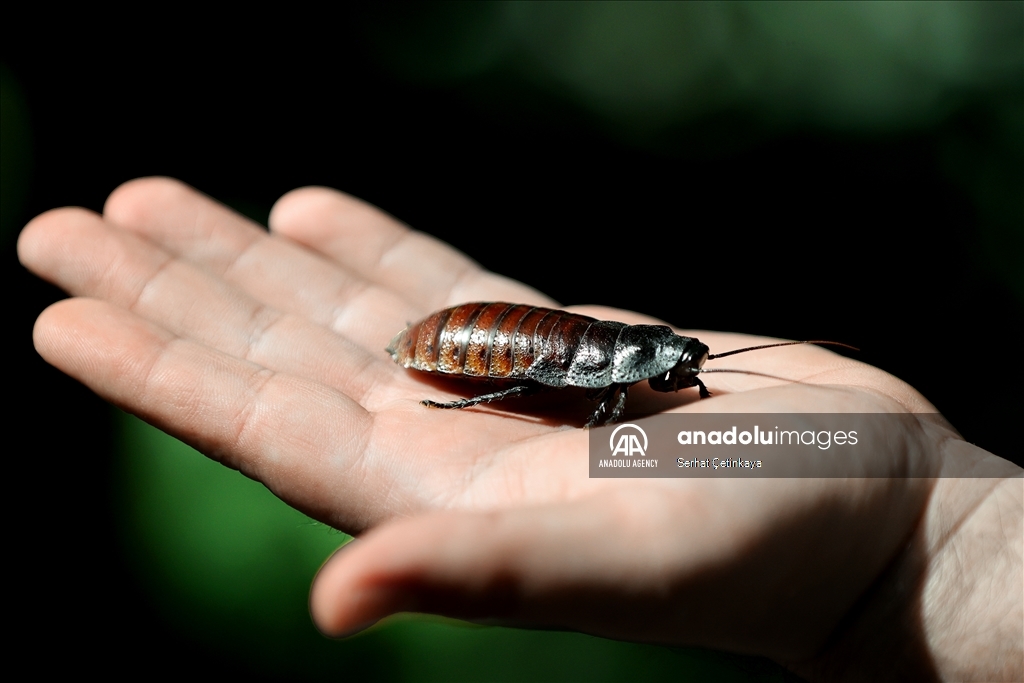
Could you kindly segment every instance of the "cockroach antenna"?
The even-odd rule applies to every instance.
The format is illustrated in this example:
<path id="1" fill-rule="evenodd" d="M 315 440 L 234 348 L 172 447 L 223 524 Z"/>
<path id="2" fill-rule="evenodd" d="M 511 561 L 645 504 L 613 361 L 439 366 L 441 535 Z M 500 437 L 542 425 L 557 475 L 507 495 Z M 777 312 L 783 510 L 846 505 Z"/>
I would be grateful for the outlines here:
<path id="1" fill-rule="evenodd" d="M 791 381 L 790 379 L 776 375 L 749 370 L 718 368 L 700 368 L 697 374 L 718 373 L 732 373 L 759 376 L 778 380 Z"/>
<path id="2" fill-rule="evenodd" d="M 802 341 L 785 342 L 754 346 L 729 351 L 717 354 L 709 354 L 707 358 L 710 360 L 738 354 L 751 351 L 777 347 L 807 344 L 819 344 L 839 346 L 860 352 L 859 348 L 840 342 L 820 340 L 808 340 Z"/>

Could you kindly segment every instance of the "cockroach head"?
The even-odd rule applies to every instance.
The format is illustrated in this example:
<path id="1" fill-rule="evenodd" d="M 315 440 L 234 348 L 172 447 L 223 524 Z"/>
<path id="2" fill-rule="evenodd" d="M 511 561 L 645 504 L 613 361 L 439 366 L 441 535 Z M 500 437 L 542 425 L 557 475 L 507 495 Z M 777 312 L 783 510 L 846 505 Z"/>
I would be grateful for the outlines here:
<path id="1" fill-rule="evenodd" d="M 683 388 L 697 386 L 697 377 L 709 354 L 709 347 L 697 339 L 682 337 L 685 341 L 682 346 L 682 352 L 676 365 L 666 372 L 653 377 L 649 378 L 649 384 L 654 391 L 665 392 L 673 392 Z"/>

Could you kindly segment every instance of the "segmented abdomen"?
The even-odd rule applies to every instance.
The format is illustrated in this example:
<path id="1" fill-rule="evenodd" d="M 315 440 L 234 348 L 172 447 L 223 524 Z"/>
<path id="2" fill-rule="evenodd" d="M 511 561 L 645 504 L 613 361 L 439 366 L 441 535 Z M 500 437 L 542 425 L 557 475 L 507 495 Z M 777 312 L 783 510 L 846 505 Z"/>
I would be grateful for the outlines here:
<path id="1" fill-rule="evenodd" d="M 558 310 L 505 303 L 468 303 L 439 311 L 419 322 L 411 325 L 396 336 L 387 350 L 399 365 L 423 371 L 492 379 L 530 379 L 552 386 L 607 386 L 607 381 L 599 378 L 610 365 L 617 331 L 625 324 L 600 322 L 589 317 Z M 582 385 L 571 380 L 576 366 L 586 373 L 588 381 Z M 591 330 L 591 341 L 583 343 Z"/>

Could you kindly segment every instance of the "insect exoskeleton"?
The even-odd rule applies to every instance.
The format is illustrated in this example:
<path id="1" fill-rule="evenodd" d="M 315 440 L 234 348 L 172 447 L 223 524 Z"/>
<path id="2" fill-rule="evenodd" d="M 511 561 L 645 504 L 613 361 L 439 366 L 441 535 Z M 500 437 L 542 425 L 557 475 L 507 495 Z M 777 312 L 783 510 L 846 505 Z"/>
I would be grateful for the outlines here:
<path id="1" fill-rule="evenodd" d="M 697 375 L 708 355 L 708 347 L 694 339 L 675 334 L 668 326 L 634 325 L 597 319 L 564 311 L 511 303 L 468 303 L 440 310 L 395 335 L 387 350 L 397 364 L 420 371 L 460 376 L 470 379 L 512 381 L 514 385 L 499 391 L 446 403 L 423 401 L 425 405 L 440 408 L 463 408 L 515 395 L 525 395 L 546 388 L 581 387 L 592 390 L 591 396 L 601 401 L 587 425 L 614 421 L 622 414 L 629 385 L 648 379 L 657 391 L 673 391 L 686 387 L 698 386 L 702 396 L 710 395 Z"/>
<path id="2" fill-rule="evenodd" d="M 629 386 L 646 379 L 654 391 L 669 392 L 696 386 L 702 399 L 711 395 L 698 376 L 707 360 L 758 349 L 809 343 L 841 344 L 835 342 L 801 341 L 766 344 L 713 355 L 698 339 L 675 334 L 667 325 L 630 325 L 620 322 L 599 320 L 570 312 L 526 305 L 497 302 L 466 303 L 438 311 L 396 334 L 386 350 L 397 364 L 423 372 L 457 376 L 478 381 L 499 381 L 513 386 L 470 398 L 448 402 L 422 401 L 427 407 L 457 409 L 548 389 L 579 387 L 588 389 L 588 397 L 600 402 L 586 423 L 587 427 L 616 421 L 623 414 Z"/>

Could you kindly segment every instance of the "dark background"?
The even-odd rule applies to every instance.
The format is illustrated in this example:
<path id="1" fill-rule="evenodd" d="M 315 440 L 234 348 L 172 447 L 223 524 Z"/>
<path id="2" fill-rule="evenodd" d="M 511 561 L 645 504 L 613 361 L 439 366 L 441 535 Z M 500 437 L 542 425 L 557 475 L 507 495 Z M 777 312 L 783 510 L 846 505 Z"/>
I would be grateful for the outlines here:
<path id="1" fill-rule="evenodd" d="M 934 21 L 929 6 L 913 10 L 895 39 L 890 15 L 825 16 L 760 18 L 716 5 L 733 38 L 709 39 L 721 16 L 687 8 L 654 17 L 649 6 L 594 19 L 590 6 L 560 6 L 548 14 L 499 4 L 381 5 L 322 17 L 200 30 L 198 19 L 155 19 L 113 32 L 94 18 L 62 26 L 5 21 L 3 41 L 3 238 L 14 317 L 11 427 L 17 486 L 28 497 L 12 509 L 22 586 L 36 606 L 24 626 L 82 664 L 131 669 L 125 651 L 171 671 L 238 672 L 241 656 L 165 618 L 124 547 L 116 423 L 107 404 L 42 362 L 31 347 L 32 320 L 62 294 L 16 264 L 15 235 L 29 218 L 50 208 L 75 204 L 99 211 L 109 191 L 130 178 L 156 174 L 177 177 L 263 222 L 278 195 L 310 183 L 343 189 L 456 246 L 490 269 L 526 282 L 566 304 L 598 303 L 641 311 L 682 327 L 844 341 L 863 350 L 854 356 L 895 374 L 920 390 L 971 442 L 1021 464 L 1018 342 L 1024 323 L 1024 11 L 1019 3 L 1003 3 Z M 387 664 L 391 646 L 363 642 L 365 652 L 346 650 L 347 673 L 400 678 Z M 776 64 L 752 79 L 735 74 L 772 58 Z M 288 663 L 249 674 L 291 674 Z M 502 677 L 485 667 L 465 676 Z M 957 31 L 923 30 L 952 22 Z"/>

